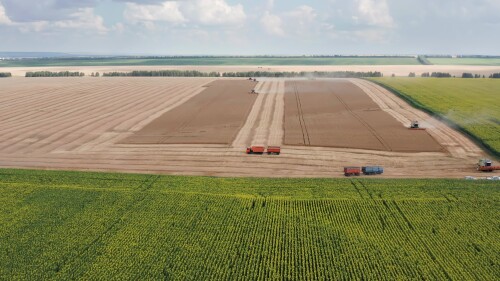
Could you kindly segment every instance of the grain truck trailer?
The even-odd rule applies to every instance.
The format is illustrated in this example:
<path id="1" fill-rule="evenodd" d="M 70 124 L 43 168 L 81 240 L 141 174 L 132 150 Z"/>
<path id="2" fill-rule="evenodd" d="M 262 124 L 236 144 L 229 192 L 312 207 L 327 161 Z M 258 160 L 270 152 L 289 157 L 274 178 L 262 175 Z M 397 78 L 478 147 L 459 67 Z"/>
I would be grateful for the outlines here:
<path id="1" fill-rule="evenodd" d="M 267 154 L 270 155 L 279 155 L 280 153 L 280 147 L 278 146 L 269 146 L 267 149 Z"/>
<path id="2" fill-rule="evenodd" d="M 383 167 L 379 166 L 365 166 L 361 168 L 364 175 L 371 175 L 382 174 L 384 171 Z"/>

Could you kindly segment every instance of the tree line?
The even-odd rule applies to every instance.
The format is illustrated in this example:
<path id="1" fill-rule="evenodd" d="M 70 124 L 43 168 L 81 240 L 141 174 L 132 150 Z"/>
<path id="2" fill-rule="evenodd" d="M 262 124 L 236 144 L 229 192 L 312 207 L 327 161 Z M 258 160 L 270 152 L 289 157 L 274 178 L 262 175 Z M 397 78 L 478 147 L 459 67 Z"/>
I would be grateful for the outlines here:
<path id="1" fill-rule="evenodd" d="M 221 77 L 220 73 L 216 72 L 211 72 L 207 73 L 207 72 L 194 71 L 171 70 L 164 70 L 160 71 L 143 71 L 121 72 L 113 72 L 103 73 L 103 77 Z"/>
<path id="2" fill-rule="evenodd" d="M 451 78 L 451 77 L 455 78 L 455 76 L 453 76 L 449 73 L 439 72 L 434 72 L 432 73 L 426 72 L 421 74 L 421 77 L 426 77 L 445 78 Z M 468 73 L 463 73 L 461 77 L 462 78 L 486 78 L 486 76 L 484 75 Z M 489 76 L 489 78 L 500 78 L 500 73 L 494 73 Z M 416 76 L 415 72 L 410 72 L 408 76 L 409 77 L 416 77 Z"/>
<path id="3" fill-rule="evenodd" d="M 58 72 L 42 71 L 38 71 L 34 72 L 26 72 L 25 77 L 82 77 L 86 75 L 82 72 L 78 72 L 62 71 Z"/>
<path id="4" fill-rule="evenodd" d="M 9 72 L 0 72 L 0 78 L 5 78 L 10 77 L 13 75 Z"/>
<path id="5" fill-rule="evenodd" d="M 373 77 L 381 77 L 384 75 L 380 72 L 355 72 L 349 71 L 327 72 L 275 72 L 259 71 L 237 72 L 227 72 L 223 73 L 215 72 L 186 71 L 178 70 L 164 70 L 162 71 L 143 71 L 121 72 L 113 72 L 103 73 L 103 77 L 242 77 L 289 77 L 334 78 L 350 78 Z"/>
<path id="6" fill-rule="evenodd" d="M 374 77 L 383 77 L 382 73 L 377 71 L 373 72 L 356 72 L 350 71 L 322 72 L 318 71 L 312 72 L 277 72 L 255 71 L 250 71 L 248 72 L 227 72 L 223 73 L 222 77 L 281 77 L 292 78 L 296 77 L 325 78 L 351 78 Z"/>

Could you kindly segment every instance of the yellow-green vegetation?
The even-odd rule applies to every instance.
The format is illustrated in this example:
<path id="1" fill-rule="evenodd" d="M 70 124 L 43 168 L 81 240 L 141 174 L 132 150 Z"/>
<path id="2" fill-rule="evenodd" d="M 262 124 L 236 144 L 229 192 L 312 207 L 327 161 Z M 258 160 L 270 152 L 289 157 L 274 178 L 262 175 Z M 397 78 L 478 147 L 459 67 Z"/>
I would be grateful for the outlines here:
<path id="1" fill-rule="evenodd" d="M 417 107 L 424 109 L 448 120 L 491 150 L 493 154 L 500 155 L 500 79 L 472 79 L 450 78 L 376 78 L 372 80 L 381 83 L 394 92 L 404 98 Z"/>
<path id="2" fill-rule="evenodd" d="M 430 57 L 432 58 L 427 58 L 428 61 L 433 64 L 438 65 L 466 65 L 489 66 L 500 66 L 500 58 L 434 58 Z"/>
<path id="3" fill-rule="evenodd" d="M 498 183 L 486 181 L 442 180 L 380 180 L 364 177 L 353 179 L 273 179 L 219 178 L 68 172 L 16 170 L 5 169 L 0 171 L 0 280 L 71 280 L 263 280 L 274 279 L 321 280 L 497 280 L 500 275 L 499 211 L 500 189 Z"/>

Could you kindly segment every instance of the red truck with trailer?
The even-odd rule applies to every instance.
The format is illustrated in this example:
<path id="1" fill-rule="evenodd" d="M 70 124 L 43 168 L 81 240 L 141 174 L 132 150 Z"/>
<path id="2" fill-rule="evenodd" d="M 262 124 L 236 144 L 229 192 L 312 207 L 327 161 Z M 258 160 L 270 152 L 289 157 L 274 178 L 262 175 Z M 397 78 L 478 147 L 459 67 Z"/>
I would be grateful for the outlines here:
<path id="1" fill-rule="evenodd" d="M 246 152 L 248 154 L 262 154 L 266 153 L 269 155 L 279 155 L 281 151 L 280 147 L 278 146 L 268 146 L 267 149 L 263 146 L 250 146 L 252 147 L 247 147 Z"/>
<path id="2" fill-rule="evenodd" d="M 361 168 L 359 167 L 344 167 L 344 175 L 347 176 L 359 176 L 361 173 Z"/>

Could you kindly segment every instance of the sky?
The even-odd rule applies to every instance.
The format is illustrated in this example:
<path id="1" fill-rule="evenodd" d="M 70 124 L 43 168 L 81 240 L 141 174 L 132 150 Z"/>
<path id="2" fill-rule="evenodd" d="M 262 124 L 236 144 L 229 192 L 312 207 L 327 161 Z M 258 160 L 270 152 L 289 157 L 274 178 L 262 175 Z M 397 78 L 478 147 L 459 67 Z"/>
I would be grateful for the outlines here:
<path id="1" fill-rule="evenodd" d="M 306 0 L 184 0 L 176 1 L 154 0 L 0 0 L 0 51 L 67 52 L 71 53 L 149 55 L 305 55 L 436 54 L 461 54 L 500 55 L 500 0 Z"/>

